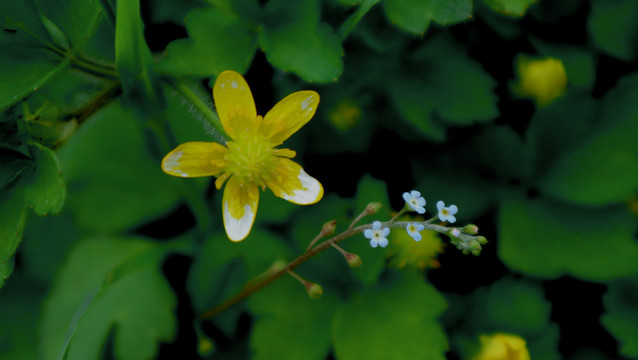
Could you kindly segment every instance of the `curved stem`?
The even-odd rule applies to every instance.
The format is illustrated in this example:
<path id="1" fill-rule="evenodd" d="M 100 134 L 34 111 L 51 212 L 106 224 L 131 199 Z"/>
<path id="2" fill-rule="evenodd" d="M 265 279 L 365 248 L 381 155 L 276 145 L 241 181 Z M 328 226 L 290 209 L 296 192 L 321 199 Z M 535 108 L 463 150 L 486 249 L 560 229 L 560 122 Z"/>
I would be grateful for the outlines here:
<path id="1" fill-rule="evenodd" d="M 202 319 L 208 319 L 222 312 L 260 290 L 287 273 L 293 270 L 306 261 L 319 253 L 348 238 L 361 233 L 367 229 L 372 228 L 372 224 L 368 224 L 351 228 L 311 248 L 290 262 L 284 267 L 266 276 L 251 281 L 237 294 L 214 308 L 203 313 L 200 317 Z M 429 220 L 419 223 L 424 225 L 425 230 L 431 230 L 446 234 L 450 228 L 444 226 L 428 223 Z M 394 221 L 394 219 L 383 223 L 381 225 L 393 228 L 405 228 L 412 222 L 404 221 Z M 461 233 L 459 238 L 467 240 L 474 239 L 477 237 Z"/>

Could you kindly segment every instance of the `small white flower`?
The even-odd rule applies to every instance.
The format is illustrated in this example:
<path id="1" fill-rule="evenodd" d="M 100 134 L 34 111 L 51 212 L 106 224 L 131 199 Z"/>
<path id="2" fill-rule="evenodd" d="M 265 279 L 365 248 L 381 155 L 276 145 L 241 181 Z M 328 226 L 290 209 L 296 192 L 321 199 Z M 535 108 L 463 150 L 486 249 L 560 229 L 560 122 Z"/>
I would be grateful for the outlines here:
<path id="1" fill-rule="evenodd" d="M 449 235 L 455 238 L 459 238 L 461 234 L 461 231 L 457 228 L 453 228 L 449 230 Z"/>
<path id="2" fill-rule="evenodd" d="M 422 214 L 426 211 L 424 207 L 426 204 L 426 200 L 422 197 L 420 192 L 413 189 L 410 193 L 406 192 L 403 194 L 403 198 L 410 208 L 420 214 Z"/>
<path id="3" fill-rule="evenodd" d="M 454 215 L 458 212 L 458 209 L 456 205 L 450 205 L 449 207 L 445 207 L 445 205 L 443 201 L 438 201 L 437 203 L 438 215 L 440 220 L 442 221 L 446 221 L 451 223 L 455 223 L 456 219 Z"/>
<path id="4" fill-rule="evenodd" d="M 374 248 L 380 246 L 385 248 L 388 244 L 387 236 L 388 236 L 391 230 L 387 227 L 382 227 L 381 222 L 375 221 L 372 225 L 372 229 L 366 229 L 364 232 L 364 236 L 370 240 L 370 245 Z"/>
<path id="5" fill-rule="evenodd" d="M 424 225 L 419 223 L 408 223 L 407 227 L 406 228 L 407 233 L 416 241 L 420 241 L 422 239 L 422 235 L 419 233 L 424 229 Z"/>

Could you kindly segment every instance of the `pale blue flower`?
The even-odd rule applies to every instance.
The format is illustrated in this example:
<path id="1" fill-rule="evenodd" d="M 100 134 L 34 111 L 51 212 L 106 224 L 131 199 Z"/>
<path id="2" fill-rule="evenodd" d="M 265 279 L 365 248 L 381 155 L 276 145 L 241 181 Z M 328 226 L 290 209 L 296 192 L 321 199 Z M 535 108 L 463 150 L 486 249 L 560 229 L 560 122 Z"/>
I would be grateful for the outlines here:
<path id="1" fill-rule="evenodd" d="M 421 236 L 420 231 L 424 230 L 424 225 L 419 223 L 408 223 L 407 227 L 406 225 L 406 230 L 409 235 L 416 241 L 420 241 L 422 238 L 422 234 Z"/>
<path id="2" fill-rule="evenodd" d="M 370 240 L 370 245 L 374 248 L 380 246 L 385 248 L 388 244 L 387 236 L 389 235 L 390 231 L 389 227 L 382 227 L 382 223 L 379 221 L 374 221 L 372 225 L 372 229 L 366 229 L 364 232 L 364 236 Z"/>
<path id="3" fill-rule="evenodd" d="M 446 221 L 451 223 L 455 223 L 456 219 L 454 215 L 458 212 L 458 209 L 456 205 L 450 205 L 449 207 L 445 207 L 445 205 L 443 201 L 438 201 L 437 203 L 438 215 L 440 220 L 442 221 Z"/>
<path id="4" fill-rule="evenodd" d="M 426 200 L 422 197 L 420 192 L 413 189 L 410 193 L 406 192 L 403 194 L 403 198 L 410 208 L 420 214 L 422 214 L 426 211 L 424 207 L 426 204 Z"/>

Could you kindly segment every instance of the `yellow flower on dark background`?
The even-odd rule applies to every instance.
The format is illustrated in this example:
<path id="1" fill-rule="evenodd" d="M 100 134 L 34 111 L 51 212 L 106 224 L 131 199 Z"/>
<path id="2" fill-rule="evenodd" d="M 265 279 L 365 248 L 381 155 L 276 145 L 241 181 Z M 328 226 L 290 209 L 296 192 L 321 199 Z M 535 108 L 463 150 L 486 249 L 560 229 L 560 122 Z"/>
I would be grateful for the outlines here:
<path id="1" fill-rule="evenodd" d="M 243 240 L 249 233 L 253 225 L 258 205 L 259 191 L 268 187 L 276 196 L 300 205 L 313 204 L 323 197 L 323 187 L 317 180 L 307 174 L 301 166 L 291 160 L 296 154 L 293 150 L 276 148 L 312 118 L 319 102 L 319 95 L 313 91 L 299 91 L 289 95 L 274 106 L 264 117 L 257 115 L 254 101 L 247 83 L 239 73 L 232 71 L 224 71 L 217 77 L 213 90 L 213 96 L 220 121 L 230 139 L 225 146 L 215 142 L 188 142 L 180 145 L 165 156 L 162 162 L 162 170 L 168 174 L 179 177 L 193 177 L 216 176 L 215 187 L 220 190 L 226 181 L 222 202 L 224 226 L 229 239 L 233 241 Z"/>

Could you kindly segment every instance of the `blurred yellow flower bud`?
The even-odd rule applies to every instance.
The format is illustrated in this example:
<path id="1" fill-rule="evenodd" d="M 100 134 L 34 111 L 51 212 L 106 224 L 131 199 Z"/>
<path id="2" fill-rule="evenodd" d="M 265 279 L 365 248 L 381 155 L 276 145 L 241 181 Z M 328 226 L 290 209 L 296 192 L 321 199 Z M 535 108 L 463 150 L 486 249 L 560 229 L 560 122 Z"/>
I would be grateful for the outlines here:
<path id="1" fill-rule="evenodd" d="M 545 106 L 549 104 L 564 93 L 567 82 L 567 77 L 565 69 L 561 60 L 554 58 L 536 59 L 528 57 L 524 55 L 519 55 L 516 61 L 516 66 L 518 74 L 518 81 L 513 87 L 514 92 L 523 97 L 529 97 L 534 99 L 538 106 Z"/>
<path id="2" fill-rule="evenodd" d="M 345 98 L 333 106 L 328 113 L 328 118 L 333 125 L 340 131 L 344 131 L 348 130 L 354 126 L 360 121 L 362 114 L 361 107 L 356 102 L 349 98 Z"/>
<path id="3" fill-rule="evenodd" d="M 491 335 L 481 335 L 479 338 L 481 345 L 479 352 L 472 360 L 530 360 L 530 356 L 524 339 L 516 335 L 498 333 Z"/>
<path id="4" fill-rule="evenodd" d="M 390 259 L 389 266 L 400 269 L 406 269 L 414 271 L 423 271 L 427 268 L 438 268 L 440 264 L 436 257 L 443 252 L 444 245 L 437 232 L 429 230 L 421 231 L 421 240 L 417 241 L 406 231 L 397 229 L 389 235 L 390 245 L 389 244 L 387 255 Z M 419 221 L 425 220 L 421 216 L 413 217 L 404 216 L 400 220 Z"/>

